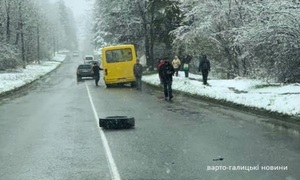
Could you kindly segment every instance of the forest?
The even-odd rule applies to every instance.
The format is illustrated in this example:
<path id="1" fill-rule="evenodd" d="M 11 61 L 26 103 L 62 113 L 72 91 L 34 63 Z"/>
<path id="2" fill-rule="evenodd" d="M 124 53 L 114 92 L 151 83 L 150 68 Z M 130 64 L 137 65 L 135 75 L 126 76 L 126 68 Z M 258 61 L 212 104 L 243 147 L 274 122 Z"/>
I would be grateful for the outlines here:
<path id="1" fill-rule="evenodd" d="M 180 57 L 190 54 L 193 58 L 194 71 L 196 71 L 201 56 L 206 54 L 212 62 L 212 72 L 220 78 L 231 78 L 242 77 L 289 83 L 290 82 L 300 82 L 300 0 L 294 0 L 134 0 L 113 1 L 109 0 L 96 0 L 94 7 L 94 25 L 93 29 L 94 37 L 94 43 L 100 46 L 107 44 L 124 43 L 134 43 L 142 54 L 145 54 L 148 67 L 154 67 L 158 59 L 165 57 L 172 59 L 176 54 Z"/>
<path id="2" fill-rule="evenodd" d="M 148 69 L 154 69 L 158 60 L 167 57 L 171 59 L 176 55 L 181 58 L 186 55 L 192 55 L 191 70 L 196 73 L 199 61 L 204 54 L 210 59 L 212 66 L 212 74 L 218 78 L 230 79 L 240 77 L 265 80 L 271 82 L 291 83 L 300 82 L 300 0 L 124 0 L 120 1 L 112 0 L 94 0 L 89 25 L 89 42 L 97 49 L 107 45 L 127 43 L 131 43 L 136 46 L 139 58 L 145 56 Z M 22 66 L 26 69 L 26 64 L 49 58 L 57 51 L 63 49 L 73 50 L 78 49 L 78 35 L 75 20 L 71 10 L 65 4 L 63 0 L 52 3 L 46 0 L 0 0 L 0 70 Z"/>
<path id="3" fill-rule="evenodd" d="M 40 60 L 45 59 L 49 59 L 52 55 L 59 50 L 66 49 L 70 50 L 77 49 L 78 43 L 77 45 L 76 29 L 72 12 L 65 4 L 63 0 L 61 0 L 55 3 L 51 3 L 46 0 L 0 0 L 0 70 L 14 69 L 21 66 L 26 69 L 26 65 L 30 63 L 40 63 Z"/>

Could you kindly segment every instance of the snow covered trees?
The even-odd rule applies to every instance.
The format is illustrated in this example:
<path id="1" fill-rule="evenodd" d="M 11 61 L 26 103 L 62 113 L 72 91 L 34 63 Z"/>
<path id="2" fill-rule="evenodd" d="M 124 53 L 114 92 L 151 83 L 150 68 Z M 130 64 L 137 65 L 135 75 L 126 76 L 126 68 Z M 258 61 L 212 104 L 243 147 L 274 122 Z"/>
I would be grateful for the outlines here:
<path id="1" fill-rule="evenodd" d="M 178 2 L 169 0 L 138 0 L 134 1 L 130 0 L 120 1 L 100 0 L 96 0 L 95 5 L 94 26 L 93 30 L 94 34 L 94 41 L 96 45 L 100 46 L 106 43 L 110 44 L 113 43 L 132 43 L 136 45 L 138 50 L 141 50 L 146 57 L 148 67 L 154 67 L 156 63 L 154 59 L 163 56 L 170 55 L 171 49 L 171 38 L 169 32 L 179 26 L 180 21 L 178 21 L 180 12 L 178 6 Z M 160 53 L 156 53 L 155 47 L 160 46 L 158 45 L 165 44 L 165 48 Z"/>
<path id="2" fill-rule="evenodd" d="M 65 38 L 60 40 L 61 43 L 59 48 L 62 49 L 66 49 L 73 50 L 78 48 L 78 44 L 77 39 L 75 22 L 73 14 L 71 10 L 65 6 L 65 4 L 63 0 L 60 0 L 58 3 L 58 19 L 57 24 L 54 24 L 58 27 L 61 28 L 61 32 L 60 35 Z"/>
<path id="3" fill-rule="evenodd" d="M 259 77 L 263 77 L 269 79 L 273 79 L 282 82 L 293 82 L 300 81 L 300 14 L 300 4 L 295 2 L 287 1 L 277 1 L 272 1 L 266 2 L 263 4 L 256 4 L 252 16 L 257 18 L 249 23 L 246 27 L 247 30 L 242 31 L 245 34 L 237 39 L 237 43 L 244 45 L 248 45 L 243 47 L 249 51 L 248 57 L 252 59 L 251 68 L 252 68 L 250 72 L 259 75 Z"/>
<path id="4" fill-rule="evenodd" d="M 244 76 L 258 78 L 263 78 L 282 82 L 287 81 L 300 81 L 300 55 L 299 51 L 300 25 L 300 8 L 299 1 L 281 0 L 227 0 L 223 1 L 215 0 L 208 1 L 204 0 L 187 0 L 182 2 L 181 8 L 185 13 L 185 18 L 181 26 L 171 33 L 176 37 L 174 40 L 176 46 L 183 46 L 191 53 L 195 55 L 203 53 L 208 54 L 214 61 L 215 68 L 219 66 L 218 70 L 227 73 L 227 77 Z"/>
<path id="5" fill-rule="evenodd" d="M 62 0 L 56 5 L 51 4 L 47 1 L 35 0 L 0 0 L 0 44 L 1 42 L 0 51 L 0 69 L 14 68 L 21 64 L 25 68 L 27 63 L 33 61 L 38 61 L 41 59 L 46 58 L 50 55 L 50 51 L 58 47 L 70 49 L 77 46 L 76 30 L 74 24 L 70 11 L 65 6 Z M 60 20 L 58 15 L 61 15 Z M 59 39 L 62 42 L 58 42 Z"/>
<path id="6" fill-rule="evenodd" d="M 133 10 L 134 1 L 126 0 L 122 1 L 100 0 L 96 0 L 94 8 L 94 23 L 93 27 L 94 39 L 94 43 L 99 46 L 106 44 L 110 44 L 122 42 L 127 42 L 132 41 L 131 38 L 136 36 L 136 32 L 135 28 L 140 25 L 138 23 L 134 17 L 134 8 Z"/>
<path id="7" fill-rule="evenodd" d="M 184 0 L 150 0 L 122 1 L 122 2 L 103 0 L 96 0 L 95 18 L 96 22 L 94 28 L 95 42 L 111 42 L 116 43 L 131 42 L 140 46 L 144 46 L 143 51 L 147 58 L 147 64 L 149 67 L 153 66 L 155 57 L 164 56 L 171 56 L 175 53 L 180 56 L 188 54 L 193 55 L 195 61 L 202 54 L 207 54 L 212 61 L 214 72 L 218 75 L 228 78 L 232 78 L 240 76 L 246 77 L 257 78 L 282 82 L 300 82 L 300 53 L 299 49 L 300 33 L 300 0 L 294 0 Z M 165 44 L 165 48 L 162 48 L 161 44 Z"/>

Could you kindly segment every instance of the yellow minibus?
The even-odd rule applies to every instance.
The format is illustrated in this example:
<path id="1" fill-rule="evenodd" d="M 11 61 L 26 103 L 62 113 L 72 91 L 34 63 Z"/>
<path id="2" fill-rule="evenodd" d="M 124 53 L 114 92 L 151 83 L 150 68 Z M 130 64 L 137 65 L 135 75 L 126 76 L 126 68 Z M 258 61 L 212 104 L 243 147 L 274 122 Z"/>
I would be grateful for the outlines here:
<path id="1" fill-rule="evenodd" d="M 130 44 L 123 44 L 125 45 L 121 45 L 107 46 L 102 48 L 102 62 L 103 74 L 104 81 L 107 87 L 108 87 L 113 84 L 124 84 L 131 83 L 132 87 L 136 85 L 136 80 L 133 71 L 133 67 L 136 62 L 136 53 L 134 45 Z"/>

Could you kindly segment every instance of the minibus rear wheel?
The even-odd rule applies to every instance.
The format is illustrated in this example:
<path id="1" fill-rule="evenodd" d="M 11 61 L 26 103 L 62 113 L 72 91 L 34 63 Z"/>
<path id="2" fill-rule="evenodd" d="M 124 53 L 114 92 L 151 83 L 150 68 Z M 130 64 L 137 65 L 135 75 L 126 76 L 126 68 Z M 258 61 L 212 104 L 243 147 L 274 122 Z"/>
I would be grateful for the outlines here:
<path id="1" fill-rule="evenodd" d="M 131 87 L 136 87 L 136 82 L 131 82 Z"/>

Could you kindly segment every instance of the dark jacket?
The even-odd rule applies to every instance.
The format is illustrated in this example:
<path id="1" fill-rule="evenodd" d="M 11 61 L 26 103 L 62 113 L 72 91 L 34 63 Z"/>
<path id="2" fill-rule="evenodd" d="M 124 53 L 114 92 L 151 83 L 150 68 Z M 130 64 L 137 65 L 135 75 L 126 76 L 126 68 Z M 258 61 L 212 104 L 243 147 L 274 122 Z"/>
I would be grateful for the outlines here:
<path id="1" fill-rule="evenodd" d="M 199 70 L 199 72 L 202 71 L 210 71 L 210 62 L 207 58 L 206 55 L 204 55 L 199 64 L 198 72 Z"/>
<path id="2" fill-rule="evenodd" d="M 141 77 L 143 72 L 143 66 L 139 63 L 135 63 L 133 68 L 134 76 L 137 77 Z"/>
<path id="3" fill-rule="evenodd" d="M 183 60 L 183 63 L 189 64 L 191 62 L 192 56 L 188 55 L 186 55 Z"/>
<path id="4" fill-rule="evenodd" d="M 173 79 L 172 79 L 175 72 L 175 71 L 172 65 L 169 61 L 164 61 L 164 62 L 161 66 L 160 64 L 159 71 L 159 75 L 163 83 L 167 83 L 172 82 Z"/>
<path id="5" fill-rule="evenodd" d="M 94 65 L 92 68 L 94 75 L 99 75 L 100 72 L 98 71 L 103 70 L 103 69 L 98 66 L 100 65 Z"/>

